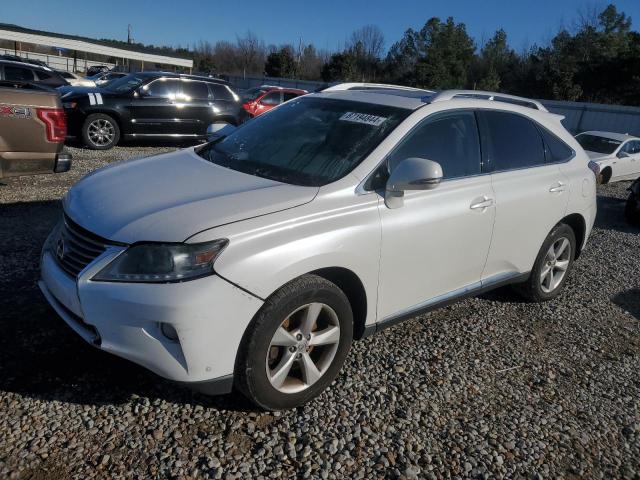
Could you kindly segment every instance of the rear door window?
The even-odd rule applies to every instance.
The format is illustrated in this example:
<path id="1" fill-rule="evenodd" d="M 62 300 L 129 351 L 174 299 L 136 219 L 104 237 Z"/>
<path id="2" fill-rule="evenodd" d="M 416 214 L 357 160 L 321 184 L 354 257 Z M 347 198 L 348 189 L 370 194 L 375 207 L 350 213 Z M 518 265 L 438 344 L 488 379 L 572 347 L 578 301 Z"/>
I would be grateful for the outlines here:
<path id="1" fill-rule="evenodd" d="M 4 65 L 4 71 L 5 79 L 12 81 L 34 81 L 35 79 L 34 75 L 32 70 L 25 68 L 8 65 Z"/>
<path id="2" fill-rule="evenodd" d="M 299 96 L 299 94 L 291 92 L 283 92 L 283 101 L 285 102 Z"/>
<path id="3" fill-rule="evenodd" d="M 266 105 L 277 105 L 281 103 L 281 92 L 277 91 L 275 92 L 271 92 L 265 95 L 260 101 L 261 104 Z"/>
<path id="4" fill-rule="evenodd" d="M 498 172 L 545 165 L 545 149 L 541 134 L 536 125 L 529 119 L 521 115 L 508 112 L 483 110 L 478 112 L 483 132 L 483 145 L 486 151 L 485 167 L 486 171 Z"/>
<path id="5" fill-rule="evenodd" d="M 427 159 L 438 162 L 443 170 L 443 178 L 450 179 L 471 176 L 481 173 L 481 161 L 479 137 L 474 111 L 459 110 L 435 115 L 428 118 L 406 136 L 400 145 L 391 155 L 388 159 L 389 172 L 392 172 L 399 163 L 406 158 L 415 157 Z"/>
<path id="6" fill-rule="evenodd" d="M 184 80 L 180 83 L 182 83 L 182 96 L 186 101 L 195 100 L 208 100 L 209 92 L 206 83 L 198 81 Z"/>

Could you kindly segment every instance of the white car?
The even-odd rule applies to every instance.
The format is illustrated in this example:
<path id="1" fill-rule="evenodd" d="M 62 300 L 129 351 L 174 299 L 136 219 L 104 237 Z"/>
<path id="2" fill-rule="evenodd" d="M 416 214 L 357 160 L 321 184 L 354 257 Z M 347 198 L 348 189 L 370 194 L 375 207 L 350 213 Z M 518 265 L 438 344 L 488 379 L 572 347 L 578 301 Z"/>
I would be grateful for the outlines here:
<path id="1" fill-rule="evenodd" d="M 591 160 L 599 165 L 601 172 L 602 183 L 608 183 L 623 180 L 634 180 L 640 175 L 640 138 L 626 134 L 598 131 L 588 131 L 576 135 L 576 138 Z"/>
<path id="2" fill-rule="evenodd" d="M 383 85 L 346 84 L 289 101 L 244 125 L 202 146 L 109 166 L 87 176 L 70 190 L 63 201 L 64 217 L 48 239 L 42 253 L 40 286 L 49 303 L 80 336 L 99 348 L 135 362 L 164 377 L 212 393 L 225 393 L 236 387 L 262 408 L 275 409 L 294 407 L 316 396 L 335 379 L 353 341 L 426 311 L 503 285 L 515 284 L 529 300 L 542 301 L 556 297 L 589 236 L 596 213 L 596 179 L 585 153 L 559 120 L 535 102 L 520 98 L 460 91 L 435 92 Z"/>

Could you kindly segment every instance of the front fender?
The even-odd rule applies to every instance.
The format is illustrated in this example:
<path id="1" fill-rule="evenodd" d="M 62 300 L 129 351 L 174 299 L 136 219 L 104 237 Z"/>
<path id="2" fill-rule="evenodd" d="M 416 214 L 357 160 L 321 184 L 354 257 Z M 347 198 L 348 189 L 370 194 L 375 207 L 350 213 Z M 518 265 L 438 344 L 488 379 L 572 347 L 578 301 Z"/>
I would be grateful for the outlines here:
<path id="1" fill-rule="evenodd" d="M 341 197 L 348 205 L 335 198 L 316 199 L 308 204 L 280 212 L 216 228 L 190 238 L 189 242 L 202 242 L 217 238 L 228 238 L 230 243 L 215 263 L 215 270 L 221 276 L 262 299 L 266 299 L 286 283 L 306 273 L 324 268 L 341 267 L 350 270 L 362 281 L 367 297 L 367 324 L 375 322 L 381 234 L 381 226 L 378 211 L 379 198 L 377 194 L 355 196 L 352 189 L 350 196 Z"/>

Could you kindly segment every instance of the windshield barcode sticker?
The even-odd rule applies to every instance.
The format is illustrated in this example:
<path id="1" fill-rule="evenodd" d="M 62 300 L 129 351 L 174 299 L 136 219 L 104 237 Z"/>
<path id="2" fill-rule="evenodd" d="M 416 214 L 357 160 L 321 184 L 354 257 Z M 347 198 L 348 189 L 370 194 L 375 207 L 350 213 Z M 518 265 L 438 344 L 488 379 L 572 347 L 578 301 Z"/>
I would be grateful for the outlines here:
<path id="1" fill-rule="evenodd" d="M 345 112 L 340 118 L 340 120 L 370 125 L 378 127 L 387 120 L 387 118 L 378 116 L 354 112 Z"/>

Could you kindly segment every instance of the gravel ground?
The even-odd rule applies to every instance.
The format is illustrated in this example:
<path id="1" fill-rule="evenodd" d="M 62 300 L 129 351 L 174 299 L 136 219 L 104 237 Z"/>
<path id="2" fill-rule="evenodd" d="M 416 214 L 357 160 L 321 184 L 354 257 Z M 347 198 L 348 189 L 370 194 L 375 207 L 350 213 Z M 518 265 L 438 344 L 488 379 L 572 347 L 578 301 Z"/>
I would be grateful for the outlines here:
<path id="1" fill-rule="evenodd" d="M 0 478 L 39 479 L 84 478 L 268 478 L 280 477 L 323 478 L 640 478 L 640 230 L 625 225 L 622 211 L 628 182 L 600 187 L 597 226 L 560 299 L 541 305 L 525 304 L 506 289 L 414 319 L 355 345 L 337 382 L 314 402 L 292 411 L 269 413 L 255 411 L 238 395 L 210 398 L 177 387 L 132 364 L 90 347 L 69 329 L 47 305 L 36 287 L 39 249 L 47 233 L 60 215 L 59 197 L 85 173 L 109 162 L 160 152 L 169 148 L 119 148 L 103 153 L 74 150 L 74 169 L 68 174 L 10 179 L 0 184 L 0 326 Z"/>

